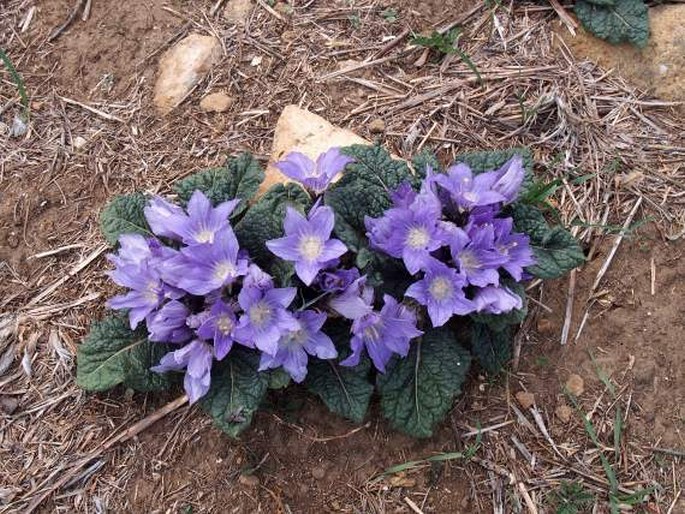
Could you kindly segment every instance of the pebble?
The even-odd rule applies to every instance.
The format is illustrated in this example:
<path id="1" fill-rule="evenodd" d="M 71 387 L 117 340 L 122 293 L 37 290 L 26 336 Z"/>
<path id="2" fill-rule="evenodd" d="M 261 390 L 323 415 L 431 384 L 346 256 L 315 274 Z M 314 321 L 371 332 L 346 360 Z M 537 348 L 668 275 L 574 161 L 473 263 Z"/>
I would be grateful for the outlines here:
<path id="1" fill-rule="evenodd" d="M 312 476 L 317 480 L 321 480 L 325 477 L 326 473 L 326 469 L 322 466 L 315 466 L 311 471 Z"/>
<path id="2" fill-rule="evenodd" d="M 241 24 L 245 23 L 253 7 L 253 3 L 252 0 L 229 0 L 224 9 L 223 14 L 224 19 L 230 23 Z"/>
<path id="3" fill-rule="evenodd" d="M 373 133 L 383 133 L 385 130 L 386 125 L 385 124 L 384 120 L 380 119 L 381 118 L 376 118 L 370 122 L 368 127 L 370 132 Z"/>
<path id="4" fill-rule="evenodd" d="M 551 320 L 544 318 L 540 318 L 537 322 L 537 330 L 540 335 L 551 335 L 554 331 L 554 324 Z"/>
<path id="5" fill-rule="evenodd" d="M 529 392 L 524 391 L 520 391 L 515 394 L 516 399 L 523 409 L 527 409 L 531 407 L 535 404 L 535 398 L 534 394 Z"/>
<path id="6" fill-rule="evenodd" d="M 19 403 L 15 398 L 7 396 L 8 397 L 0 397 L 0 410 L 6 414 L 11 416 L 15 412 L 18 407 Z"/>
<path id="7" fill-rule="evenodd" d="M 555 414 L 562 422 L 567 423 L 572 419 L 573 411 L 568 405 L 562 404 L 555 409 Z"/>
<path id="8" fill-rule="evenodd" d="M 260 482 L 259 478 L 255 475 L 251 475 L 241 474 L 238 480 L 241 485 L 252 488 L 255 488 L 259 486 Z"/>
<path id="9" fill-rule="evenodd" d="M 206 112 L 212 112 L 223 113 L 230 109 L 234 102 L 233 98 L 224 92 L 215 92 L 217 93 L 212 93 L 202 98 L 200 105 L 201 109 Z"/>
<path id="10" fill-rule="evenodd" d="M 576 374 L 571 374 L 566 382 L 566 389 L 572 394 L 577 397 L 583 394 L 584 390 L 584 382 L 583 378 Z"/>
<path id="11" fill-rule="evenodd" d="M 87 140 L 81 136 L 76 136 L 73 141 L 73 146 L 76 150 L 80 150 L 84 148 L 87 144 Z"/>

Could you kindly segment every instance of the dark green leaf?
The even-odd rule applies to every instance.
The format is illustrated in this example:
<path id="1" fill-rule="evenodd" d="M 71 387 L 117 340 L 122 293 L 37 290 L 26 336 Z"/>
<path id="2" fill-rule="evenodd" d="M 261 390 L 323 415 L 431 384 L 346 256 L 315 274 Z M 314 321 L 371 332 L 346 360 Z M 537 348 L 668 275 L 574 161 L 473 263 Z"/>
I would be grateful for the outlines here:
<path id="1" fill-rule="evenodd" d="M 132 233 L 147 235 L 152 235 L 144 215 L 144 209 L 147 201 L 144 195 L 140 193 L 135 193 L 128 195 L 121 195 L 116 197 L 107 204 L 100 215 L 100 222 L 101 230 L 106 240 L 113 246 L 117 244 L 119 236 L 123 234 Z"/>
<path id="2" fill-rule="evenodd" d="M 442 167 L 434 152 L 424 149 L 420 153 L 413 157 L 412 162 L 416 175 L 421 178 L 425 177 L 427 168 L 431 167 L 434 172 L 442 172 Z"/>
<path id="3" fill-rule="evenodd" d="M 346 367 L 338 365 L 336 361 L 332 360 L 311 359 L 309 365 L 305 384 L 310 391 L 318 395 L 331 411 L 355 422 L 360 423 L 365 416 L 374 387 L 369 380 L 369 374 L 371 366 L 368 357 L 364 357 L 356 367 Z M 325 333 L 329 335 L 336 345 L 341 359 L 346 358 L 349 354 L 349 324 L 338 323 L 334 324 L 328 323 L 324 329 Z"/>
<path id="4" fill-rule="evenodd" d="M 585 256 L 579 244 L 567 230 L 559 226 L 550 227 L 539 209 L 530 205 L 514 204 L 511 209 L 516 229 L 529 235 L 531 239 L 531 244 L 537 263 L 527 269 L 531 274 L 544 279 L 558 278 L 567 272 L 585 263 Z"/>
<path id="5" fill-rule="evenodd" d="M 289 374 L 282 368 L 279 368 L 268 371 L 268 389 L 282 389 L 288 386 L 291 382 L 291 378 Z"/>
<path id="6" fill-rule="evenodd" d="M 266 241 L 280 237 L 284 234 L 283 222 L 288 205 L 304 213 L 312 203 L 309 195 L 299 186 L 292 183 L 275 185 L 247 210 L 243 218 L 234 228 L 241 247 L 247 250 L 250 256 L 260 267 L 269 272 L 273 272 L 275 263 L 280 262 L 266 247 Z M 284 276 L 288 275 L 287 270 L 278 268 L 279 273 Z"/>
<path id="7" fill-rule="evenodd" d="M 168 345 L 148 342 L 145 327 L 140 327 L 134 332 L 129 327 L 127 317 L 120 315 L 112 315 L 102 320 L 94 322 L 87 337 L 77 350 L 77 383 L 81 388 L 91 391 L 104 391 L 122 383 L 138 391 L 147 391 L 160 390 L 169 387 L 171 380 L 170 376 L 153 372 L 148 369 L 157 364 L 161 358 L 169 349 Z"/>
<path id="8" fill-rule="evenodd" d="M 615 3 L 603 2 L 596 0 L 577 0 L 574 7 L 575 12 L 584 27 L 598 37 L 614 44 L 629 42 L 641 48 L 646 46 L 649 38 L 649 22 L 647 5 L 641 0 L 616 0 Z"/>
<path id="9" fill-rule="evenodd" d="M 195 190 L 200 190 L 209 198 L 213 205 L 237 198 L 242 200 L 233 212 L 232 217 L 236 217 L 247 209 L 249 201 L 253 198 L 265 176 L 263 169 L 250 153 L 243 153 L 237 157 L 230 159 L 225 167 L 210 169 L 196 173 L 176 183 L 174 188 L 181 200 L 186 204 Z"/>
<path id="10" fill-rule="evenodd" d="M 404 182 L 410 182 L 413 186 L 417 185 L 418 179 L 412 175 L 405 162 L 393 160 L 387 152 L 379 146 L 354 145 L 342 149 L 343 153 L 354 158 L 355 162 L 348 165 L 342 178 L 325 192 L 325 203 L 334 210 L 336 217 L 335 233 L 353 252 L 359 252 L 367 246 L 364 216 L 379 217 L 391 206 L 390 194 Z"/>
<path id="11" fill-rule="evenodd" d="M 458 26 L 442 34 L 437 31 L 433 31 L 430 36 L 416 36 L 412 38 L 411 43 L 417 45 L 432 49 L 443 54 L 452 54 L 456 52 L 455 48 L 455 44 L 461 34 L 461 30 Z"/>
<path id="12" fill-rule="evenodd" d="M 211 386 L 209 392 L 200 401 L 203 408 L 211 415 L 218 427 L 230 436 L 235 437 L 249 426 L 254 415 L 266 393 L 269 382 L 269 373 L 258 373 L 259 357 L 256 353 L 238 348 L 234 348 L 224 360 L 214 364 L 212 371 Z"/>
<path id="13" fill-rule="evenodd" d="M 381 408 L 393 427 L 415 437 L 428 437 L 432 435 L 435 425 L 441 421 L 449 411 L 466 377 L 470 361 L 469 353 L 456 342 L 455 335 L 446 328 L 429 330 L 419 341 L 413 343 L 409 354 L 405 359 L 394 358 L 385 374 L 379 374 L 377 384 L 380 395 Z"/>
<path id="14" fill-rule="evenodd" d="M 475 322 L 472 328 L 472 352 L 479 362 L 481 366 L 490 374 L 495 374 L 501 371 L 507 362 L 511 359 L 512 353 L 512 332 L 510 328 L 506 327 L 501 330 L 495 330 L 488 324 Z"/>

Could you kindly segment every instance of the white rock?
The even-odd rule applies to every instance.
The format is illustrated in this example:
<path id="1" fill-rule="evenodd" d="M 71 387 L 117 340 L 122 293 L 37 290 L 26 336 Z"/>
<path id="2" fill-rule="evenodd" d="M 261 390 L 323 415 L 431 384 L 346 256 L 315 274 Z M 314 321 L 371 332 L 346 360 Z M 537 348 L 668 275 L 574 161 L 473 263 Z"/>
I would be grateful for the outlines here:
<path id="1" fill-rule="evenodd" d="M 220 113 L 228 110 L 234 102 L 233 98 L 224 92 L 215 92 L 203 97 L 200 103 L 200 107 L 206 112 L 215 112 Z"/>
<path id="2" fill-rule="evenodd" d="M 295 105 L 290 105 L 285 107 L 276 125 L 272 149 L 271 160 L 267 168 L 265 180 L 260 187 L 261 194 L 277 183 L 285 183 L 290 181 L 273 164 L 281 159 L 288 153 L 295 151 L 301 152 L 314 160 L 322 153 L 334 146 L 348 146 L 354 144 L 369 144 L 369 142 L 352 132 L 335 126 L 316 114 L 300 108 Z"/>
<path id="3" fill-rule="evenodd" d="M 241 24 L 245 22 L 253 7 L 253 0 L 229 0 L 224 9 L 223 14 L 224 19 L 230 23 Z"/>
<path id="4" fill-rule="evenodd" d="M 182 102 L 194 87 L 208 72 L 221 56 L 221 45 L 218 39 L 212 36 L 205 36 L 197 34 L 191 34 L 167 51 L 161 59 L 157 81 L 155 87 L 154 103 L 161 114 L 167 114 Z"/>
<path id="5" fill-rule="evenodd" d="M 76 136 L 72 142 L 73 146 L 76 150 L 80 150 L 84 148 L 87 144 L 87 140 L 81 136 Z"/>

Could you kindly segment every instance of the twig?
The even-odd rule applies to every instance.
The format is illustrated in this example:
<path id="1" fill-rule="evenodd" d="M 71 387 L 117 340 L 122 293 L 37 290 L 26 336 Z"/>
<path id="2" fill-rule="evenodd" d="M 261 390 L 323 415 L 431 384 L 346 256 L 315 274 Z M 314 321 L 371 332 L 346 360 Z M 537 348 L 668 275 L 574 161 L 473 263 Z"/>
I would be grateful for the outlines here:
<path id="1" fill-rule="evenodd" d="M 67 104 L 79 106 L 90 112 L 110 121 L 116 121 L 121 123 L 125 123 L 124 120 L 114 115 L 105 112 L 96 108 L 69 98 L 63 97 L 59 97 Z"/>
<path id="2" fill-rule="evenodd" d="M 224 4 L 225 0 L 217 0 L 217 2 L 210 9 L 209 13 L 210 17 L 214 17 L 218 11 L 222 6 Z"/>
<path id="3" fill-rule="evenodd" d="M 564 7 L 560 4 L 558 0 L 549 0 L 549 2 L 552 6 L 562 21 L 567 27 L 570 33 L 574 36 L 576 35 L 575 31 L 578 27 L 577 23 L 568 13 Z"/>
<path id="4" fill-rule="evenodd" d="M 28 506 L 25 513 L 30 514 L 41 504 L 46 497 L 70 482 L 79 471 L 90 462 L 118 443 L 126 441 L 135 436 L 162 418 L 188 402 L 188 395 L 183 395 L 154 412 L 122 432 L 116 435 L 94 450 L 64 473 L 58 481 L 51 485 L 36 497 Z"/>
<path id="5" fill-rule="evenodd" d="M 560 342 L 562 346 L 567 344 L 571 326 L 575 293 L 576 279 L 576 274 L 577 270 L 573 269 L 570 273 L 569 278 L 569 282 L 564 322 L 562 330 Z"/>
<path id="6" fill-rule="evenodd" d="M 672 449 L 656 447 L 653 447 L 652 450 L 653 451 L 670 455 L 680 457 L 685 457 L 685 451 L 681 450 Z"/>
<path id="7" fill-rule="evenodd" d="M 87 21 L 90 15 L 92 0 L 87 0 L 82 17 L 83 22 Z"/>
<path id="8" fill-rule="evenodd" d="M 257 0 L 257 3 L 270 14 L 275 17 L 279 20 L 281 21 L 285 21 L 282 15 L 276 11 L 263 0 Z"/>
<path id="9" fill-rule="evenodd" d="M 424 514 L 422 510 L 417 506 L 415 502 L 414 502 L 408 497 L 404 497 L 404 500 L 413 512 L 417 514 Z"/>
<path id="10" fill-rule="evenodd" d="M 85 0 L 78 0 L 74 8 L 65 22 L 56 29 L 53 32 L 46 41 L 51 42 L 61 35 L 64 30 L 65 30 L 73 23 L 84 4 Z"/>
<path id="11" fill-rule="evenodd" d="M 656 293 L 656 266 L 654 257 L 652 257 L 650 261 L 650 292 L 653 297 Z"/>

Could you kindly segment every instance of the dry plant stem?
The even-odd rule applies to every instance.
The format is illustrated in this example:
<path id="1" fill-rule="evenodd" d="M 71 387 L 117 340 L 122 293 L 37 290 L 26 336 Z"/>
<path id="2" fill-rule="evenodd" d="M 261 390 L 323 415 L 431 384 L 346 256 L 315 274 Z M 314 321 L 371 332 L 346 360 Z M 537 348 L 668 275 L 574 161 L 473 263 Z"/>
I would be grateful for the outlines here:
<path id="1" fill-rule="evenodd" d="M 569 282 L 564 322 L 561 335 L 561 340 L 560 342 L 562 346 L 567 344 L 571 326 L 575 293 L 577 269 L 573 269 L 570 273 L 569 278 Z"/>
<path id="2" fill-rule="evenodd" d="M 133 425 L 127 429 L 115 435 L 74 465 L 67 471 L 63 473 L 59 480 L 50 486 L 34 498 L 25 511 L 26 514 L 30 514 L 38 507 L 39 507 L 45 498 L 68 483 L 74 476 L 74 475 L 95 458 L 100 456 L 115 445 L 128 440 L 135 436 L 162 418 L 188 402 L 188 395 L 184 395 L 169 403 Z"/>
<path id="3" fill-rule="evenodd" d="M 51 42 L 61 35 L 63 31 L 67 29 L 74 21 L 77 17 L 79 12 L 83 6 L 86 0 L 77 0 L 77 2 L 66 21 L 61 25 L 48 37 L 47 41 Z"/>

